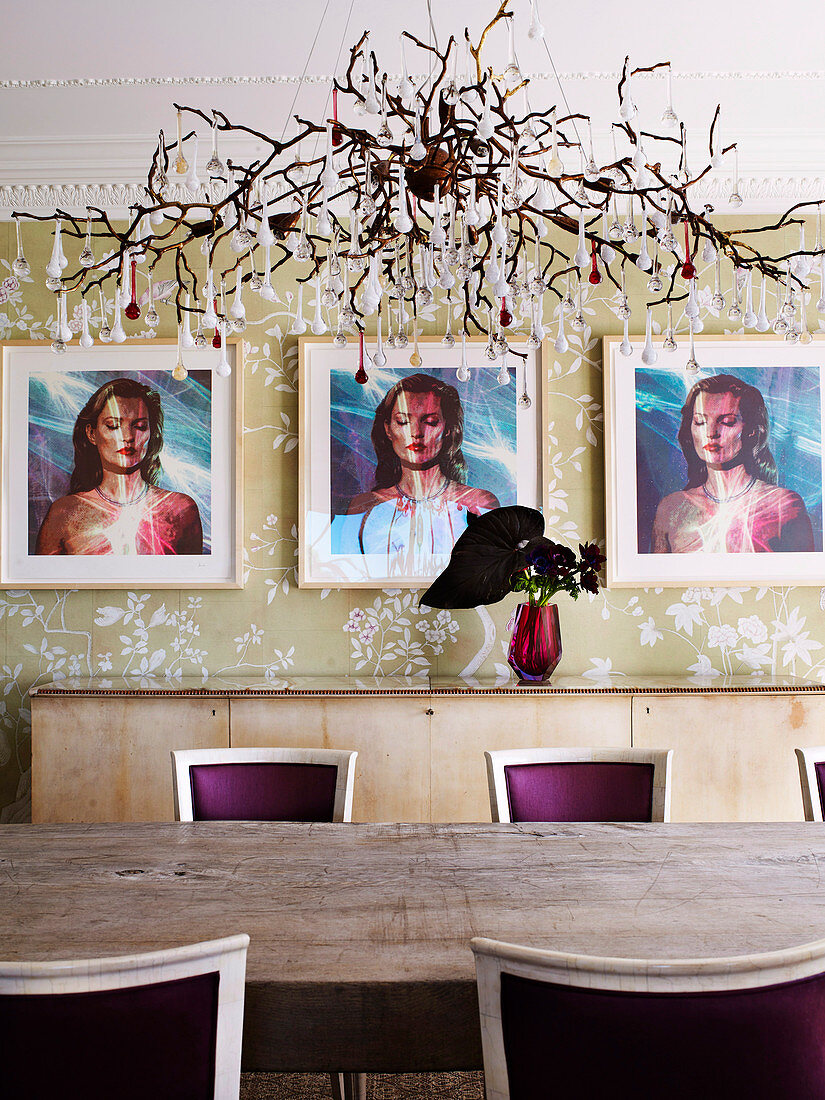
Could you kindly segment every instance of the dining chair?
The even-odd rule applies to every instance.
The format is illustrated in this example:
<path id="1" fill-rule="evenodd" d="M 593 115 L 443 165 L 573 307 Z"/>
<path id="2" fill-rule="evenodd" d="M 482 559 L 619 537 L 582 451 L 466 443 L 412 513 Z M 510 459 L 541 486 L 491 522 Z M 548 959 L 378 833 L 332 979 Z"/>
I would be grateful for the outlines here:
<path id="1" fill-rule="evenodd" d="M 476 962 L 487 1100 L 533 1100 L 540 1096 L 609 1097 L 613 1100 L 664 1097 L 672 1100 L 824 1100 L 825 1091 L 825 940 L 765 954 L 715 958 L 683 959 L 604 958 L 536 949 L 479 938 L 470 941 Z"/>
<path id="2" fill-rule="evenodd" d="M 805 821 L 823 821 L 823 811 L 825 807 L 825 747 L 795 748 L 799 771 Z"/>
<path id="3" fill-rule="evenodd" d="M 180 821 L 219 820 L 330 822 L 351 822 L 356 752 L 307 748 L 221 748 L 172 751 L 175 818 Z"/>
<path id="4" fill-rule="evenodd" d="M 150 1097 L 173 1097 L 177 1100 L 237 1100 L 239 1095 L 246 957 L 249 936 L 242 935 L 147 953 L 116 957 L 40 962 L 0 962 L 0 1031 L 3 1053 L 0 1063 L 0 1095 L 35 1100 L 76 1097 L 85 1100 L 146 1100 Z"/>
<path id="5" fill-rule="evenodd" d="M 585 821 L 666 822 L 670 820 L 670 783 L 672 750 L 564 748 L 539 748 L 491 751 L 485 751 L 492 818 L 493 822 L 550 821 Z"/>
<path id="6" fill-rule="evenodd" d="M 322 822 L 351 822 L 356 751 L 303 748 L 222 748 L 197 750 L 175 750 L 171 752 L 173 777 L 175 817 L 178 821 L 219 820 Z M 329 1074 L 333 1100 L 366 1100 L 366 1074 L 334 1071 Z"/>

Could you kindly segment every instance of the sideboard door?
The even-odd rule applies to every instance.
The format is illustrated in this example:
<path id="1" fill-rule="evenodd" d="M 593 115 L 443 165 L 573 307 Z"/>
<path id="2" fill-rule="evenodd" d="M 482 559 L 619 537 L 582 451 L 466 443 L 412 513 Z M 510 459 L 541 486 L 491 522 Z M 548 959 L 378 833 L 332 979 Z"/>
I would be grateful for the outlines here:
<path id="1" fill-rule="evenodd" d="M 79 697 L 35 696 L 32 700 L 32 822 L 173 821 L 174 817 L 170 750 L 229 746 L 229 707 L 227 698 L 146 697 L 114 696 Z"/>
<path id="2" fill-rule="evenodd" d="M 232 747 L 308 747 L 353 750 L 358 752 L 353 800 L 353 820 L 372 822 L 415 822 L 432 820 L 430 806 L 430 747 L 432 704 L 428 696 L 402 697 L 386 695 L 351 694 L 347 696 L 259 697 L 230 699 Z"/>
<path id="3" fill-rule="evenodd" d="M 633 747 L 672 749 L 672 821 L 798 821 L 804 818 L 795 748 L 825 744 L 825 697 L 812 694 L 690 694 L 659 696 L 634 695 L 632 715 Z"/>
<path id="4" fill-rule="evenodd" d="M 492 696 L 475 698 L 443 696 L 433 699 L 431 772 L 432 776 L 432 820 L 451 822 L 490 822 L 491 816 L 484 750 L 550 747 L 630 748 L 630 697 L 618 695 L 536 696 Z"/>

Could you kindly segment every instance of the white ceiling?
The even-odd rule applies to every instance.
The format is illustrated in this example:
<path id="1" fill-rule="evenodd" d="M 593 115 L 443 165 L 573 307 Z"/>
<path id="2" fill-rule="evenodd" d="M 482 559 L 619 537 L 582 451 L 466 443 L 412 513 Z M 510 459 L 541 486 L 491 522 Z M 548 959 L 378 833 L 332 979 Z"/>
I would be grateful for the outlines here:
<path id="1" fill-rule="evenodd" d="M 351 46 L 367 28 L 382 67 L 400 72 L 399 32 L 404 28 L 428 41 L 427 0 L 239 0 L 221 5 L 209 0 L 76 0 L 70 7 L 53 0 L 20 0 L 5 17 L 0 49 L 0 192 L 14 185 L 139 183 L 159 127 L 174 132 L 173 102 L 223 110 L 231 119 L 278 136 L 285 129 L 296 90 L 298 113 L 317 120 L 326 115 L 329 84 L 215 84 L 14 88 L 9 81 L 116 79 L 261 77 L 341 74 Z M 708 125 L 717 101 L 723 104 L 723 139 L 740 141 L 740 169 L 755 194 L 818 196 L 825 184 L 825 59 L 822 55 L 819 5 L 810 0 L 756 0 L 752 3 L 700 0 L 673 6 L 640 0 L 611 5 L 601 0 L 578 0 L 566 5 L 537 0 L 547 40 L 570 107 L 593 115 L 597 158 L 611 159 L 608 132 L 616 111 L 615 76 L 627 52 L 633 65 L 644 65 L 670 59 L 674 66 L 674 106 L 689 128 L 693 165 L 705 154 Z M 497 6 L 494 0 L 431 0 L 438 43 L 468 26 L 474 40 Z M 553 67 L 542 44 L 526 39 L 530 0 L 512 0 L 517 14 L 517 50 L 523 71 L 548 74 Z M 648 126 L 655 127 L 665 101 L 662 79 L 637 81 L 635 95 Z M 534 108 L 560 100 L 556 82 L 539 78 L 530 89 Z M 490 38 L 490 62 L 500 65 L 506 54 L 506 33 L 498 28 Z M 410 71 L 424 72 L 420 51 L 408 49 Z"/>

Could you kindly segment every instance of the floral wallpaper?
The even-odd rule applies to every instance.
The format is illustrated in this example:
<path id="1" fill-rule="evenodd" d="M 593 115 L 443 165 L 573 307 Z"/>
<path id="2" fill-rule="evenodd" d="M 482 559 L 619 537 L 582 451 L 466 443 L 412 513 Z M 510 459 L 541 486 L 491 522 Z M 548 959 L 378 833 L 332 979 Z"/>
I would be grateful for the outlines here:
<path id="1" fill-rule="evenodd" d="M 276 272 L 274 302 L 248 293 L 244 431 L 245 495 L 244 589 L 240 591 L 0 591 L 2 690 L 0 697 L 0 821 L 26 821 L 30 815 L 30 686 L 69 676 L 159 678 L 170 682 L 190 678 L 326 674 L 489 677 L 506 674 L 507 624 L 517 597 L 492 607 L 458 612 L 422 610 L 413 591 L 305 590 L 297 589 L 297 339 L 288 334 L 292 296 L 289 267 Z M 603 682 L 640 673 L 666 675 L 789 674 L 825 682 L 825 604 L 819 588 L 692 588 L 615 589 L 560 602 L 564 655 L 559 672 Z M 572 544 L 592 537 L 604 541 L 604 500 L 601 337 L 621 333 L 616 287 L 606 281 L 596 288 L 584 283 L 585 330 L 568 334 L 569 350 L 560 356 L 552 347 L 558 306 L 547 294 L 545 319 L 554 331 L 543 351 L 549 428 L 543 441 L 546 485 L 544 511 L 549 535 Z M 34 274 L 22 283 L 11 273 L 15 229 L 0 222 L 0 339 L 48 339 L 54 308 L 41 276 L 52 248 L 49 225 L 24 225 L 25 250 Z M 712 308 L 713 267 L 700 267 L 702 321 L 706 332 L 742 331 Z M 437 334 L 446 326 L 446 307 L 432 308 L 422 317 L 424 333 Z M 171 311 L 162 307 L 160 335 L 174 335 Z M 675 354 L 687 358 L 685 317 L 674 317 L 683 341 Z M 643 274 L 628 266 L 628 286 L 642 290 Z M 808 312 L 811 329 L 820 328 L 813 299 Z M 307 316 L 315 305 L 312 291 L 303 305 Z M 633 316 L 631 332 L 643 329 L 643 318 Z M 130 335 L 151 336 L 151 330 L 136 328 Z"/>

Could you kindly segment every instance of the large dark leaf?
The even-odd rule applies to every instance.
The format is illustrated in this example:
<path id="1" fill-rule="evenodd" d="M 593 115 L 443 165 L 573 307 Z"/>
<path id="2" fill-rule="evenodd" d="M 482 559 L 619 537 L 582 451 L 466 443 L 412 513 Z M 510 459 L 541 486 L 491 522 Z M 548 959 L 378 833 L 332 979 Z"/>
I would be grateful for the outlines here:
<path id="1" fill-rule="evenodd" d="M 421 598 L 420 603 L 431 607 L 452 609 L 467 608 L 498 602 L 510 591 L 510 576 L 525 563 L 524 547 L 532 540 L 541 536 L 544 529 L 544 518 L 537 510 L 520 506 L 511 506 L 492 510 L 479 517 L 471 519 L 466 530 L 455 543 L 449 564 Z"/>

